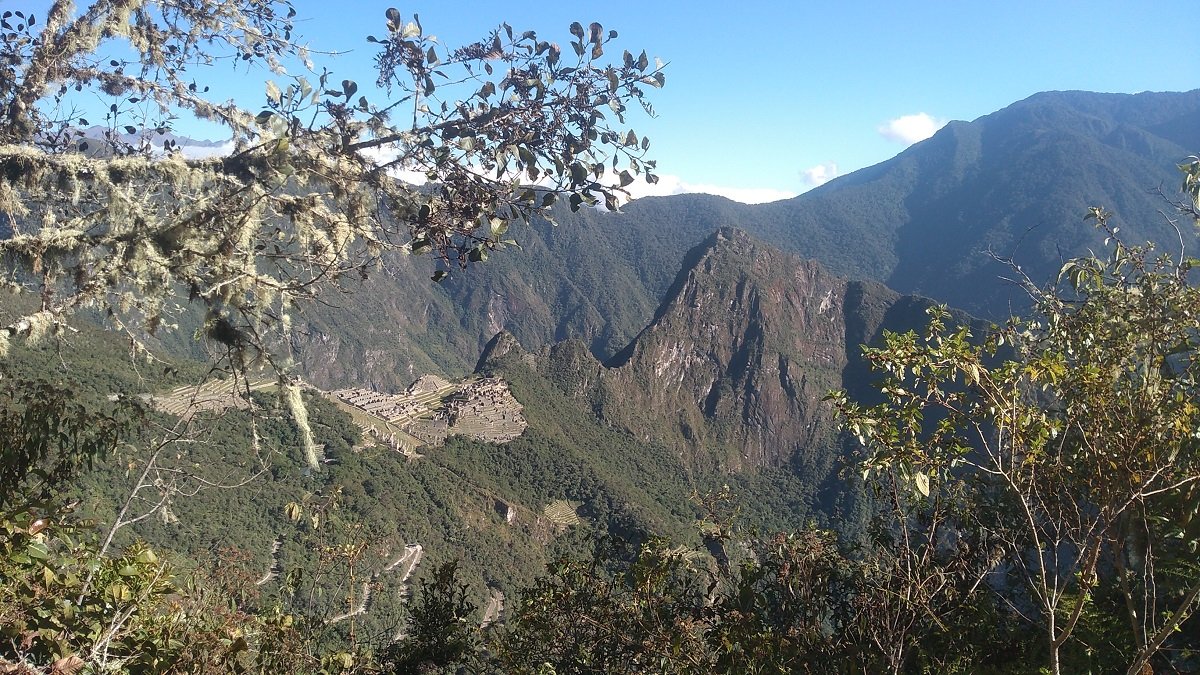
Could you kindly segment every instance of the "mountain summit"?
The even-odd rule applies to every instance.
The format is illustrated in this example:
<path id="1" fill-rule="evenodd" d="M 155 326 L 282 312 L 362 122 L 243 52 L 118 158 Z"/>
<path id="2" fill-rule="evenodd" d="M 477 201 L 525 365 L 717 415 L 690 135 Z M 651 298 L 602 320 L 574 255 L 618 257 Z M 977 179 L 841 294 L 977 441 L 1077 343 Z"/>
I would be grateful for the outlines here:
<path id="1" fill-rule="evenodd" d="M 686 476 L 734 475 L 753 484 L 756 475 L 791 481 L 805 506 L 830 512 L 847 484 L 834 478 L 845 449 L 831 409 L 822 399 L 833 388 L 859 387 L 868 379 L 859 344 L 877 341 L 883 329 L 904 330 L 924 325 L 930 300 L 900 295 L 875 282 L 850 281 L 830 273 L 822 264 L 764 245 L 738 229 L 721 228 L 692 250 L 652 321 L 622 352 L 604 364 L 591 355 L 584 343 L 573 339 L 527 354 L 507 332 L 496 335 L 481 361 L 481 370 L 507 375 L 506 370 L 532 368 L 595 415 L 602 424 L 626 431 L 641 442 L 663 447 Z M 536 409 L 540 402 L 530 400 L 526 406 Z"/>
<path id="2" fill-rule="evenodd" d="M 748 227 L 756 236 L 830 264 L 840 273 L 879 279 L 898 291 L 920 293 L 990 318 L 1003 318 L 1025 298 L 1000 278 L 1010 271 L 993 256 L 1012 259 L 1037 283 L 1053 279 L 1062 258 L 1083 254 L 1100 245 L 1104 236 L 1083 220 L 1090 206 L 1101 206 L 1115 213 L 1125 237 L 1136 243 L 1150 241 L 1177 249 L 1180 237 L 1161 212 L 1168 209 L 1162 195 L 1175 196 L 1179 178 L 1173 167 L 1200 148 L 1200 90 L 1182 93 L 1103 94 L 1077 91 L 1041 93 L 971 122 L 954 122 L 892 159 L 838 179 L 790 201 L 762 207 L 770 216 L 762 229 Z"/>
<path id="3" fill-rule="evenodd" d="M 1047 91 L 971 122 L 952 122 L 933 136 L 883 163 L 844 176 L 791 200 L 751 206 L 708 195 L 643 198 L 627 205 L 621 214 L 591 210 L 555 212 L 556 226 L 544 221 L 512 231 L 524 250 L 493 256 L 487 263 L 436 286 L 429 283 L 425 261 L 397 261 L 354 300 L 362 306 L 311 311 L 311 326 L 298 325 L 300 355 L 318 383 L 330 385 L 364 379 L 382 387 L 404 385 L 415 373 L 439 367 L 453 374 L 470 369 L 485 341 L 505 329 L 531 350 L 574 337 L 602 361 L 617 355 L 658 313 L 690 251 L 722 227 L 734 227 L 775 247 L 818 261 L 837 276 L 880 281 L 900 292 L 920 294 L 996 321 L 1022 310 L 1028 298 L 1003 278 L 1013 271 L 994 257 L 1011 258 L 1036 283 L 1054 279 L 1061 259 L 1101 247 L 1103 236 L 1082 219 L 1091 205 L 1114 211 L 1123 236 L 1132 242 L 1154 241 L 1169 252 L 1179 247 L 1179 235 L 1162 213 L 1179 182 L 1174 165 L 1200 149 L 1200 90 L 1183 93 L 1106 94 Z M 1195 249 L 1195 234 L 1184 230 L 1184 244 Z"/>

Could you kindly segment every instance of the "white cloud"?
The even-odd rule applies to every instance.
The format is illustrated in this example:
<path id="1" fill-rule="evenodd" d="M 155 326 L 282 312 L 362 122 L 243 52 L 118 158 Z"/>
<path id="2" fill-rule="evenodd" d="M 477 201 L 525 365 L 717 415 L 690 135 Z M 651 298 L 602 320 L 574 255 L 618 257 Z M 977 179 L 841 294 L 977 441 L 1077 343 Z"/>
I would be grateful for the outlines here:
<path id="1" fill-rule="evenodd" d="M 938 130 L 946 124 L 946 120 L 935 118 L 923 112 L 905 115 L 891 120 L 878 128 L 878 132 L 885 138 L 908 146 L 931 137 Z"/>
<path id="2" fill-rule="evenodd" d="M 801 173 L 805 184 L 815 187 L 823 184 L 839 176 L 838 166 L 835 162 L 829 161 L 804 170 Z"/>
<path id="3" fill-rule="evenodd" d="M 659 183 L 648 185 L 640 175 L 628 188 L 632 199 L 649 196 L 663 196 L 694 193 L 702 193 L 722 196 L 732 200 L 748 204 L 766 203 L 795 197 L 798 193 L 768 188 L 749 188 L 729 187 L 687 182 L 674 175 L 659 175 Z M 230 154 L 233 147 L 231 141 L 222 145 L 209 147 L 181 145 L 180 149 L 186 158 L 196 159 Z M 389 174 L 398 179 L 413 185 L 423 185 L 428 181 L 424 172 L 394 167 L 389 170 Z M 398 155 L 394 148 L 377 147 L 364 150 L 364 154 L 379 164 L 384 164 L 395 159 Z M 831 163 L 832 174 L 825 177 L 821 182 L 836 176 L 836 165 Z M 548 185 L 548 175 L 540 183 Z"/>
<path id="4" fill-rule="evenodd" d="M 411 185 L 423 185 L 429 181 L 425 172 L 398 167 L 393 167 L 388 170 L 388 174 L 395 178 Z M 398 150 L 388 145 L 364 149 L 361 153 L 381 165 L 393 161 L 399 156 Z"/>
<path id="5" fill-rule="evenodd" d="M 795 192 L 786 191 L 769 188 L 753 188 L 731 187 L 687 182 L 675 175 L 658 175 L 660 181 L 656 184 L 648 184 L 640 177 L 628 187 L 632 198 L 698 193 L 718 195 L 736 201 L 748 204 L 755 204 L 788 199 L 796 196 Z"/>
<path id="6" fill-rule="evenodd" d="M 188 159 L 204 159 L 212 157 L 223 156 L 229 155 L 233 150 L 233 141 L 231 140 L 219 145 L 211 145 L 205 146 L 180 144 L 179 148 L 182 155 Z"/>

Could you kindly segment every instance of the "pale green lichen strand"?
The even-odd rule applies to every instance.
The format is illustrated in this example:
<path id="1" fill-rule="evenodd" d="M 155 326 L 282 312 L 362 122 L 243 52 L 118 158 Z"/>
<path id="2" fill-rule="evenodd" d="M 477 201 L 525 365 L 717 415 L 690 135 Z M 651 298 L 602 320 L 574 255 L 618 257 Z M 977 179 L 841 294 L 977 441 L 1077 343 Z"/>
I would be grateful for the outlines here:
<path id="1" fill-rule="evenodd" d="M 301 433 L 302 448 L 307 463 L 312 470 L 319 470 L 321 461 L 308 419 L 307 410 L 302 398 L 300 386 L 293 382 L 280 382 L 280 388 L 284 403 Z"/>

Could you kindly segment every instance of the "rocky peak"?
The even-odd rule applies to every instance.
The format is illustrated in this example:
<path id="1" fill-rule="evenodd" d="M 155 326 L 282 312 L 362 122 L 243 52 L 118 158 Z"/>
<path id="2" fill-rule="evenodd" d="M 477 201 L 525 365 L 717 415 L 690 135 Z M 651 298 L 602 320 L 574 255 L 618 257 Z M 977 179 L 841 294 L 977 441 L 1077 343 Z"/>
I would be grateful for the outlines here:
<path id="1" fill-rule="evenodd" d="M 478 361 L 475 372 L 481 372 L 485 370 L 497 360 L 511 353 L 521 356 L 526 353 L 516 337 L 505 329 L 496 333 L 485 346 Z"/>
<path id="2" fill-rule="evenodd" d="M 848 281 L 827 271 L 821 264 L 769 247 L 736 228 L 720 228 L 687 255 L 684 264 L 651 323 L 605 368 L 596 369 L 584 359 L 559 357 L 557 361 L 571 361 L 570 378 L 599 379 L 599 386 L 576 387 L 576 396 L 593 390 L 597 409 L 608 422 L 627 428 L 639 437 L 673 439 L 675 452 L 696 464 L 738 470 L 761 466 L 791 466 L 819 480 L 832 469 L 837 433 L 831 410 L 820 400 L 829 390 L 845 386 L 845 374 L 858 371 L 858 344 L 875 336 L 889 313 L 913 316 L 911 323 L 921 325 L 927 301 L 899 302 L 902 297 L 878 284 Z"/>

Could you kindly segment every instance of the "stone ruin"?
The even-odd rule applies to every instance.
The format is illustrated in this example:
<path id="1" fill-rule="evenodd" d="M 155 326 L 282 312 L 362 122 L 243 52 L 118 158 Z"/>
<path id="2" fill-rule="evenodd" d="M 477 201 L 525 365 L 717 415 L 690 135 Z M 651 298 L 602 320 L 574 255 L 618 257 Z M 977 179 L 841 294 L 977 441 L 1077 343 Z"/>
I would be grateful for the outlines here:
<path id="1" fill-rule="evenodd" d="M 451 435 L 462 435 L 494 443 L 506 443 L 520 436 L 527 424 L 523 416 L 523 407 L 512 395 L 507 383 L 499 378 L 477 378 L 454 384 L 434 375 L 426 375 L 416 381 L 402 394 L 387 394 L 366 389 L 352 388 L 331 392 L 341 401 L 379 420 L 380 424 L 365 425 L 364 429 L 378 440 L 394 448 L 413 452 L 418 445 L 439 446 Z"/>

